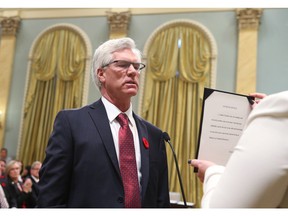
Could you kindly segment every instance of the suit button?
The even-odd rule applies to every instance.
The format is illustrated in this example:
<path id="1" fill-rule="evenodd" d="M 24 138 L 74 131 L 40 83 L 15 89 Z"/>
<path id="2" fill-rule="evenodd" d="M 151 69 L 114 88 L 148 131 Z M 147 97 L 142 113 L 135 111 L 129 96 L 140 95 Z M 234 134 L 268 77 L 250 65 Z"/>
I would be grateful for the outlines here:
<path id="1" fill-rule="evenodd" d="M 119 203 L 123 203 L 124 202 L 124 198 L 122 197 L 118 197 L 118 201 Z"/>

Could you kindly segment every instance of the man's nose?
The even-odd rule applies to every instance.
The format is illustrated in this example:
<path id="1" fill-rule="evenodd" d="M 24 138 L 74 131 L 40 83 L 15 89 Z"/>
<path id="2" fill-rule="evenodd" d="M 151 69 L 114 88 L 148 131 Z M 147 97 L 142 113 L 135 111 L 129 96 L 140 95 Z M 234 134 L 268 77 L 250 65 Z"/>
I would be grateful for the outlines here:
<path id="1" fill-rule="evenodd" d="M 133 74 L 133 75 L 138 73 L 138 70 L 135 69 L 133 65 L 134 64 L 130 64 L 130 66 L 128 68 L 127 74 Z"/>

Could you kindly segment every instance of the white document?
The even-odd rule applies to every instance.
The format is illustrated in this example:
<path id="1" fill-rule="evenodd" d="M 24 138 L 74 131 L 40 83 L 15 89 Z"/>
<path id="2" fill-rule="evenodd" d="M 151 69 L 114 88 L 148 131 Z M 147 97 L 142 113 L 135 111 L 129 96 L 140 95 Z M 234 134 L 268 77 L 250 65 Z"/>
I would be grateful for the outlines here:
<path id="1" fill-rule="evenodd" d="M 225 165 L 233 151 L 242 133 L 245 122 L 252 109 L 251 102 L 254 98 L 249 96 L 205 88 L 204 93 L 201 123 L 198 144 L 198 152 L 197 159 L 208 160 L 220 165 Z"/>

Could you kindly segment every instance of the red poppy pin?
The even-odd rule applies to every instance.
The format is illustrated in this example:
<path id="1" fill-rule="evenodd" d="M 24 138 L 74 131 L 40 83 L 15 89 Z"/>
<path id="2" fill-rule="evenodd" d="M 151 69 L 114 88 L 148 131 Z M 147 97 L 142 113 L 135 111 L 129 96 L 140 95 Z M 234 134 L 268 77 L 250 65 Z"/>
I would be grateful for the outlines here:
<path id="1" fill-rule="evenodd" d="M 3 182 L 1 183 L 2 187 L 6 187 L 6 186 L 5 182 Z"/>
<path id="2" fill-rule="evenodd" d="M 149 149 L 149 143 L 146 138 L 143 137 L 142 139 L 144 147 L 147 149 Z"/>

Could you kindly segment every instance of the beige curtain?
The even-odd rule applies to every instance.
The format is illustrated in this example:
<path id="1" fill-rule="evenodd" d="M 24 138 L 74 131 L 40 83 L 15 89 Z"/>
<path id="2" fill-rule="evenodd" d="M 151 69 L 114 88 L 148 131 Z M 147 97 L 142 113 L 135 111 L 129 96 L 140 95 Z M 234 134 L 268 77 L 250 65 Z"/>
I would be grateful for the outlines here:
<path id="1" fill-rule="evenodd" d="M 187 160 L 195 157 L 197 148 L 198 133 L 201 114 L 202 98 L 204 87 L 210 82 L 211 58 L 211 53 L 209 43 L 201 33 L 196 29 L 182 25 L 171 27 L 163 30 L 155 36 L 147 53 L 147 67 L 145 75 L 145 86 L 141 116 L 165 131 L 169 134 L 177 156 L 186 196 L 186 201 L 195 203 L 198 207 L 202 194 L 202 186 L 193 172 L 192 168 L 188 166 Z M 181 193 L 181 190 L 171 149 L 167 146 L 170 191 Z M 177 48 L 179 39 L 181 40 L 181 47 Z"/>
<path id="2" fill-rule="evenodd" d="M 25 99 L 25 107 L 22 132 L 19 155 L 19 159 L 23 162 L 24 165 L 28 165 L 37 160 L 43 161 L 45 154 L 45 150 L 53 125 L 54 119 L 58 111 L 65 108 L 73 108 L 81 106 L 83 85 L 85 70 L 86 50 L 84 42 L 80 36 L 76 32 L 69 29 L 55 29 L 55 30 L 47 32 L 38 40 L 33 51 L 27 95 Z"/>

